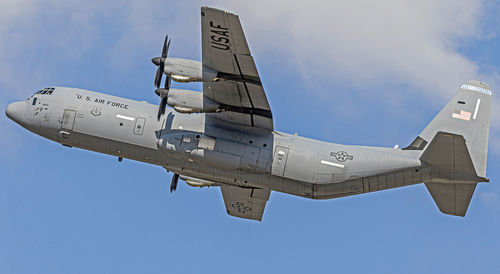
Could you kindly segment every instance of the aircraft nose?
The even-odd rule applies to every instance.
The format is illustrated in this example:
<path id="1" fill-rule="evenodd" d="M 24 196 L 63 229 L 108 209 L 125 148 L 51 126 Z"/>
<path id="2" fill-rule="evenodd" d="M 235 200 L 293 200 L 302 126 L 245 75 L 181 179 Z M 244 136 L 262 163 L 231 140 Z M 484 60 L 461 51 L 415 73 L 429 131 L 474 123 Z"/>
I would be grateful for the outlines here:
<path id="1" fill-rule="evenodd" d="M 6 115 L 12 120 L 19 124 L 25 124 L 26 122 L 26 103 L 24 102 L 15 102 L 8 105 L 5 111 Z"/>

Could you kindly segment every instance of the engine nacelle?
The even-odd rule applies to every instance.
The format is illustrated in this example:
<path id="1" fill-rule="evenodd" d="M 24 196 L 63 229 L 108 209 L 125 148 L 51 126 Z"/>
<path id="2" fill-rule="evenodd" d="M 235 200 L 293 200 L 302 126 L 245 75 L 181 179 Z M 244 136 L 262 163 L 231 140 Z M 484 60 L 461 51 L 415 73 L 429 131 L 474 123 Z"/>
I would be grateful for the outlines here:
<path id="1" fill-rule="evenodd" d="M 167 100 L 167 104 L 172 107 L 178 112 L 185 113 L 214 112 L 218 111 L 220 105 L 203 96 L 203 93 L 197 91 L 178 89 L 172 89 L 168 90 L 162 89 L 155 90 L 160 97 L 162 93 L 166 94 Z"/>
<path id="2" fill-rule="evenodd" d="M 203 68 L 203 64 L 199 61 L 187 59 L 179 58 L 172 58 L 168 57 L 165 61 L 164 73 L 170 76 L 174 81 L 179 82 L 212 82 L 218 80 L 217 76 L 217 72 L 207 68 Z"/>
<path id="3" fill-rule="evenodd" d="M 212 182 L 196 178 L 185 176 L 181 176 L 180 179 L 184 180 L 189 186 L 194 187 L 201 187 L 199 188 L 206 187 L 215 186 L 216 184 Z"/>

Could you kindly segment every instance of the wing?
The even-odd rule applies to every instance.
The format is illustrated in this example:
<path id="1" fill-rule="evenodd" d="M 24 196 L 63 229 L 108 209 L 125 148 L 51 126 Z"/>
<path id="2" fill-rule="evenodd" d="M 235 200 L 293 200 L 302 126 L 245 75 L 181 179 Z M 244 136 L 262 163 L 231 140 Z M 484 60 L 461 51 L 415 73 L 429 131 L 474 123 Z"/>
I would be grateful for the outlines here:
<path id="1" fill-rule="evenodd" d="M 270 190 L 261 189 L 255 188 L 244 188 L 235 186 L 225 185 L 221 185 L 221 189 L 224 201 L 226 208 L 228 214 L 232 216 L 249 219 L 261 221 L 265 207 L 270 195 Z"/>
<path id="2" fill-rule="evenodd" d="M 203 93 L 204 97 L 219 104 L 222 112 L 206 114 L 216 119 L 239 125 L 263 128 L 273 130 L 272 113 L 253 59 L 246 41 L 238 16 L 224 11 L 206 7 L 201 7 L 203 79 L 213 79 L 215 82 L 203 82 Z"/>

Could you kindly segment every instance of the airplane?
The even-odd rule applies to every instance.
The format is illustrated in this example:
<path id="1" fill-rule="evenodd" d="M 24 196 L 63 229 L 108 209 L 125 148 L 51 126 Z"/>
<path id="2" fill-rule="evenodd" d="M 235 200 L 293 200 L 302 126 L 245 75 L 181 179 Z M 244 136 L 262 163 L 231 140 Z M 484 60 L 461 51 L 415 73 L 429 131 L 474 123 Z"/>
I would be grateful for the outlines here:
<path id="1" fill-rule="evenodd" d="M 201 7 L 202 61 L 167 57 L 170 41 L 167 36 L 164 42 L 161 56 L 152 59 L 157 68 L 154 82 L 156 94 L 161 98 L 160 106 L 78 88 L 64 87 L 43 88 L 24 101 L 14 102 L 7 106 L 6 115 L 27 130 L 68 147 L 74 147 L 116 156 L 120 162 L 125 158 L 161 166 L 173 173 L 170 191 L 176 191 L 179 178 L 194 187 L 220 187 L 227 213 L 232 216 L 261 221 L 271 190 L 312 199 L 329 199 L 424 183 L 440 211 L 450 215 L 464 217 L 478 182 L 490 182 L 486 177 L 491 98 L 491 88 L 483 82 L 472 80 L 461 85 L 457 93 L 414 140 L 408 147 L 374 147 L 336 144 L 307 138 L 274 130 L 273 117 L 267 98 L 238 16 L 232 13 L 208 7 Z M 203 91 L 196 91 L 170 88 L 172 80 L 179 82 L 202 82 Z M 161 84 L 163 75 L 167 75 L 162 88 Z"/>

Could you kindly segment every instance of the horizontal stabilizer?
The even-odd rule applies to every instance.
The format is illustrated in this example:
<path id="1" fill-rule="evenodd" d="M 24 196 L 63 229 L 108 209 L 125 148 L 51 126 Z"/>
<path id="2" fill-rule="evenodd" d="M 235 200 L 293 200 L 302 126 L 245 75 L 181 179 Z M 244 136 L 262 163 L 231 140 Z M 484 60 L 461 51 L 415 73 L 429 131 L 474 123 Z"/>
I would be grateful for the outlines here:
<path id="1" fill-rule="evenodd" d="M 463 184 L 455 183 L 457 184 L 443 183 L 425 183 L 425 184 L 433 199 L 437 205 L 441 212 L 450 215 L 461 216 L 461 217 L 465 216 L 467 210 L 477 184 Z"/>

